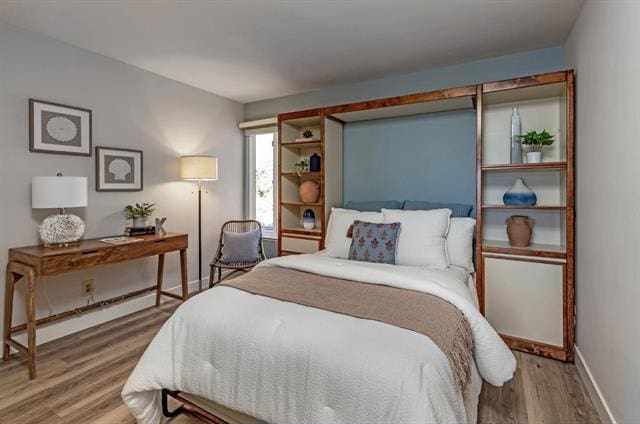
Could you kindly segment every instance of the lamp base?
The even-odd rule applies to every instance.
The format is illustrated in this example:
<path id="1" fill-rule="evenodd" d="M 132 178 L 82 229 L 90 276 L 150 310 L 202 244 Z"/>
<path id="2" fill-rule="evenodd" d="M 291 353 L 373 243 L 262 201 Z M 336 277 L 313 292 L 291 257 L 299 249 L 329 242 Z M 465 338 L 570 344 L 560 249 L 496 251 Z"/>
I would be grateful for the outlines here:
<path id="1" fill-rule="evenodd" d="M 61 214 L 52 215 L 44 219 L 39 228 L 39 234 L 41 239 L 47 247 L 65 247 L 80 240 L 84 234 L 85 229 L 85 225 L 81 218 L 72 214 L 61 213 Z"/>

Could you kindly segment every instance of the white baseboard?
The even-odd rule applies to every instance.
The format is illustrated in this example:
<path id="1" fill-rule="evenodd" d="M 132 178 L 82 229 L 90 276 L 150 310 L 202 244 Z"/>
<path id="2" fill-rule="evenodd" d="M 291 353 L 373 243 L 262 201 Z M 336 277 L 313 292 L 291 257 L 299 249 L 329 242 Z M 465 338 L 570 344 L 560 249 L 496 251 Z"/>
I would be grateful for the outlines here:
<path id="1" fill-rule="evenodd" d="M 69 318 L 61 321 L 42 326 L 37 329 L 37 345 L 39 345 L 83 330 L 136 312 L 151 307 L 155 305 L 155 290 L 147 294 L 91 311 L 73 318 Z M 198 289 L 198 281 L 195 280 L 188 283 L 189 293 L 195 293 Z M 13 337 L 19 342 L 23 344 L 27 344 L 26 333 L 23 332 Z M 181 294 L 181 286 L 177 285 L 165 290 L 179 295 Z M 203 278 L 203 288 L 207 288 L 209 275 Z M 166 296 L 161 298 L 163 303 L 172 299 Z"/>
<path id="2" fill-rule="evenodd" d="M 580 376 L 603 423 L 604 424 L 617 424 L 612 412 L 607 403 L 585 360 L 577 346 L 575 346 L 576 359 L 575 364 Z"/>

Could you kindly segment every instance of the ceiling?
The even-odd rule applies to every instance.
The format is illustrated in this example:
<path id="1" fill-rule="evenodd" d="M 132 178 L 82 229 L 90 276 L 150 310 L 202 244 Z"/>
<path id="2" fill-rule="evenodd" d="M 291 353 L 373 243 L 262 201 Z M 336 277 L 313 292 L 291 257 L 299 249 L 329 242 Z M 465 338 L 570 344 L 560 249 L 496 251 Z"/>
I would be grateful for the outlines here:
<path id="1" fill-rule="evenodd" d="M 563 44 L 584 0 L 306 0 L 246 0 L 224 1 L 197 0 L 169 1 L 104 0 L 100 1 L 70 0 L 2 0 L 0 4 L 0 19 L 164 76 L 244 103 L 358 81 L 406 73 L 423 69 Z"/>

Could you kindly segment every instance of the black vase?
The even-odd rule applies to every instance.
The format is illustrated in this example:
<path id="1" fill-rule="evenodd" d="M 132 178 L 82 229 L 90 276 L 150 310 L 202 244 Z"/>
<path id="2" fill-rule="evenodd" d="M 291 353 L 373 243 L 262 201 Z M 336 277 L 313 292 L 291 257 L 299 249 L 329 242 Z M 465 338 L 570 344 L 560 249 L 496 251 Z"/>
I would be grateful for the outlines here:
<path id="1" fill-rule="evenodd" d="M 321 160 L 320 156 L 316 153 L 314 153 L 310 158 L 310 171 L 313 172 L 320 172 L 321 166 Z"/>

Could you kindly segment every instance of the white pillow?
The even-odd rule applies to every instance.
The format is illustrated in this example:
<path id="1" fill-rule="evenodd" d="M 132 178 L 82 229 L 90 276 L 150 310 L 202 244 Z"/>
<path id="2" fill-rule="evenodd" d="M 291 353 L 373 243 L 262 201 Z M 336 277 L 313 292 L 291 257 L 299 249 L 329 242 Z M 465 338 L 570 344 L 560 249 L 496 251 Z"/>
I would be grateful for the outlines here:
<path id="1" fill-rule="evenodd" d="M 348 230 L 355 220 L 377 223 L 383 223 L 383 214 L 380 212 L 363 212 L 352 210 L 337 208 L 332 208 L 329 219 L 325 241 L 325 247 L 327 256 L 338 258 L 348 259 L 349 251 L 352 239 L 347 236 Z"/>
<path id="2" fill-rule="evenodd" d="M 476 220 L 472 218 L 451 218 L 450 223 L 449 231 L 447 235 L 446 241 L 448 256 L 450 264 L 465 268 L 469 272 L 475 272 L 473 260 L 473 242 Z"/>
<path id="3" fill-rule="evenodd" d="M 385 223 L 399 222 L 401 226 L 396 255 L 396 265 L 423 266 L 432 269 L 446 269 L 449 265 L 446 249 L 445 239 L 448 229 L 451 210 L 447 209 L 421 210 L 396 210 L 382 209 Z"/>

